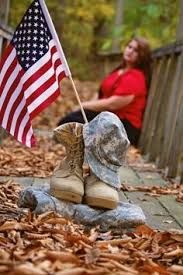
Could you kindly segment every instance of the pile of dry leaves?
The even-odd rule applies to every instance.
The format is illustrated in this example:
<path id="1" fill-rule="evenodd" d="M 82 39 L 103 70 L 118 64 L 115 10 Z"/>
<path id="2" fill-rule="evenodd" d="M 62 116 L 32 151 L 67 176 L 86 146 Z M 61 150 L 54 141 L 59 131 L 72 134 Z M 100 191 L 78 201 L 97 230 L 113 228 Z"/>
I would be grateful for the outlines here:
<path id="1" fill-rule="evenodd" d="M 44 178 L 50 176 L 57 164 L 65 155 L 65 151 L 62 145 L 55 142 L 50 136 L 43 132 L 41 136 L 37 136 L 37 145 L 30 149 L 22 145 L 14 140 L 13 138 L 9 137 L 3 140 L 2 144 L 0 146 L 0 176 L 40 177 Z M 138 150 L 132 147 L 131 147 L 128 153 L 127 157 L 129 165 L 134 166 L 140 165 L 141 169 L 149 170 L 154 171 L 155 167 L 151 164 L 145 164 L 143 159 Z"/>
<path id="2" fill-rule="evenodd" d="M 63 158 L 64 152 L 62 145 L 57 144 L 49 137 L 45 131 L 42 137 L 37 137 L 37 144 L 35 148 L 29 149 L 20 144 L 10 137 L 4 139 L 0 146 L 0 176 L 23 176 L 46 177 L 51 175 L 55 166 L 57 165 L 57 161 Z M 59 119 L 76 107 L 77 103 L 75 95 L 73 89 L 69 80 L 64 78 L 61 84 L 61 91 L 62 95 L 53 103 L 41 113 L 37 116 L 33 122 L 33 129 L 39 129 L 51 131 L 56 127 Z M 87 81 L 81 83 L 79 80 L 75 80 L 75 84 L 81 100 L 82 101 L 90 99 L 93 97 L 96 97 L 97 85 L 96 83 Z"/>
<path id="3" fill-rule="evenodd" d="M 0 175 L 5 176 L 27 176 L 42 177 L 46 177 L 51 175 L 58 161 L 62 159 L 65 154 L 64 148 L 61 144 L 57 144 L 54 140 L 47 137 L 37 137 L 37 146 L 30 149 L 23 146 L 11 138 L 6 138 L 0 148 Z"/>
<path id="4" fill-rule="evenodd" d="M 125 233 L 119 236 L 115 236 L 110 232 L 101 233 L 99 228 L 94 228 L 89 232 L 85 232 L 84 228 L 69 221 L 55 213 L 49 212 L 36 216 L 30 212 L 22 211 L 18 209 L 16 204 L 20 187 L 14 182 L 0 183 L 0 208 L 2 212 L 4 207 L 9 210 L 9 216 L 0 215 L 0 274 L 13 275 L 39 275 L 54 274 L 58 275 L 111 274 L 130 275 L 141 274 L 160 274 L 164 275 L 173 274 L 183 274 L 183 231 L 178 231 L 160 232 L 150 228 L 145 225 L 137 227 L 133 233 Z"/>

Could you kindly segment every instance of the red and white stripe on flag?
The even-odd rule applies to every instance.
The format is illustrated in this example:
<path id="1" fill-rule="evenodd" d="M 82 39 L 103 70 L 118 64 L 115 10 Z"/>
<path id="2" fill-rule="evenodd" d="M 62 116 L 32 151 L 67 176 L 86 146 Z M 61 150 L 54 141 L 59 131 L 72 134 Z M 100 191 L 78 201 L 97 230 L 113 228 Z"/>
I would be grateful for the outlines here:
<path id="1" fill-rule="evenodd" d="M 49 24 L 46 19 L 40 4 L 39 0 L 35 0 L 29 7 L 22 20 L 17 28 L 9 45 L 5 52 L 0 65 L 0 125 L 19 141 L 29 147 L 33 146 L 35 143 L 35 139 L 31 123 L 32 119 L 37 115 L 56 99 L 60 93 L 59 83 L 63 77 L 67 76 L 68 69 L 63 58 L 58 50 L 58 45 L 52 35 Z"/>

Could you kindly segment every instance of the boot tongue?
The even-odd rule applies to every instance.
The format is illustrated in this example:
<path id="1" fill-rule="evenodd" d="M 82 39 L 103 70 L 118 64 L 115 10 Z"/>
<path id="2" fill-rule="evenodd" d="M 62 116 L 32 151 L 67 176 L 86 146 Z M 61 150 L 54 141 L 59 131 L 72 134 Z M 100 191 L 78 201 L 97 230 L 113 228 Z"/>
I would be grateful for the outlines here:
<path id="1" fill-rule="evenodd" d="M 69 164 L 68 166 L 68 159 L 65 158 L 60 164 L 60 166 L 56 169 L 54 173 L 56 175 L 54 176 L 61 177 L 67 177 L 71 175 L 71 170 L 72 170 L 70 166 Z"/>
<path id="2" fill-rule="evenodd" d="M 54 173 L 56 177 L 64 178 L 69 176 L 72 174 L 67 170 L 61 169 L 63 170 L 58 170 L 54 172 L 56 173 Z"/>
<path id="3" fill-rule="evenodd" d="M 62 177 L 60 178 L 67 177 L 72 175 L 76 175 L 77 176 L 83 181 L 82 172 L 82 168 L 80 168 L 79 163 L 78 161 L 77 163 L 77 158 L 75 159 L 71 159 L 67 157 L 65 157 L 65 159 L 61 162 L 59 167 L 55 170 L 54 174 L 58 177 Z"/>

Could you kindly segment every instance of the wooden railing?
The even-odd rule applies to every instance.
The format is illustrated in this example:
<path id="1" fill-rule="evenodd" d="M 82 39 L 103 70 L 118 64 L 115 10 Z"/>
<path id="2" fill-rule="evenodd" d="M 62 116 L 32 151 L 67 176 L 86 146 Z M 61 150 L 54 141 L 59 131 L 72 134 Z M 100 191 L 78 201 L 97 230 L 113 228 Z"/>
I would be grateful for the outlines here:
<path id="1" fill-rule="evenodd" d="M 183 183 L 183 43 L 175 43 L 162 48 L 158 49 L 153 52 L 153 70 L 151 84 L 148 97 L 147 105 L 144 117 L 143 126 L 139 144 L 139 146 L 143 154 L 146 155 L 148 160 L 156 162 L 158 168 L 164 168 L 168 176 L 173 178 L 178 177 Z"/>
<path id="2" fill-rule="evenodd" d="M 7 45 L 8 43 L 11 39 L 13 33 L 11 28 L 8 27 L 1 23 L 0 24 L 0 58 L 1 56 L 3 51 Z"/>
<path id="3" fill-rule="evenodd" d="M 157 164 L 158 168 L 162 168 L 168 176 L 174 178 L 178 177 L 183 183 L 183 42 L 181 43 L 176 43 L 157 49 L 153 51 L 153 70 L 150 88 L 148 95 L 148 99 L 143 122 L 143 126 L 139 144 L 142 153 L 148 161 L 153 161 Z M 121 53 L 116 53 L 104 54 L 100 55 L 100 59 L 104 65 L 102 73 L 104 75 L 110 71 L 121 61 Z"/>

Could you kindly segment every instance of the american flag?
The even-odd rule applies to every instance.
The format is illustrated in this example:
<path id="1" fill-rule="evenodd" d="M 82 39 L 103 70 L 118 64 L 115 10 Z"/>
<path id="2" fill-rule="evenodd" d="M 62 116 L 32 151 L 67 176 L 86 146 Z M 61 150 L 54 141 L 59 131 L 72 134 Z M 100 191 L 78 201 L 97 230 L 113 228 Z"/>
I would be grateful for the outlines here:
<path id="1" fill-rule="evenodd" d="M 62 78 L 69 75 L 69 70 L 63 53 L 58 48 L 58 44 L 53 33 L 53 24 L 51 25 L 47 17 L 43 8 L 45 4 L 42 0 L 34 0 L 23 17 L 14 34 L 12 39 L 3 56 L 0 66 L 0 125 L 20 142 L 29 147 L 33 146 L 35 143 L 35 138 L 31 124 L 32 119 L 57 98 L 60 93 L 59 84 Z"/>

